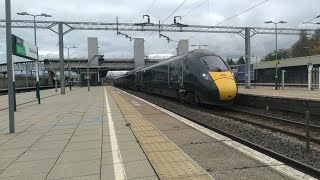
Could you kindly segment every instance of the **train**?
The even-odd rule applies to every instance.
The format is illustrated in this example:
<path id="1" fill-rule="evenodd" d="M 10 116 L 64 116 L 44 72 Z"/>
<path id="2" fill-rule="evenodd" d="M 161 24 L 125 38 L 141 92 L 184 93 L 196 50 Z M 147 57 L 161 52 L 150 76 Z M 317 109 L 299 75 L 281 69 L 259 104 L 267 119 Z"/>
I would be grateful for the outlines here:
<path id="1" fill-rule="evenodd" d="M 158 95 L 174 98 L 187 103 L 194 104 L 226 105 L 231 104 L 237 95 L 238 89 L 235 77 L 230 68 L 221 57 L 212 51 L 201 49 L 197 49 L 181 55 L 165 60 L 153 65 L 136 69 L 115 78 L 112 84 L 115 86 Z"/>

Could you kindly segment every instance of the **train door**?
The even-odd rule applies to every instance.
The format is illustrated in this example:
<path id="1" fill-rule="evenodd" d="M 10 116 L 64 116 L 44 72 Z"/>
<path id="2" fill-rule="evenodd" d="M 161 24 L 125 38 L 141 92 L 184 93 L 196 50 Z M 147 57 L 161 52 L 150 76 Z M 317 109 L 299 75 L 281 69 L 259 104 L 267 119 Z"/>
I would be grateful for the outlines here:
<path id="1" fill-rule="evenodd" d="M 169 63 L 168 66 L 168 87 L 171 88 L 174 86 L 173 80 L 174 80 L 173 74 L 174 70 L 174 65 L 171 63 Z"/>
<path id="2" fill-rule="evenodd" d="M 184 59 L 180 59 L 178 62 L 178 66 L 179 64 L 178 69 L 178 78 L 179 76 L 178 82 L 180 86 L 180 88 L 183 88 L 184 76 L 184 74 L 183 69 L 184 69 L 183 67 L 184 63 Z"/>
<path id="3" fill-rule="evenodd" d="M 176 60 L 178 61 L 174 61 L 170 63 L 169 62 L 168 69 L 168 84 L 169 88 L 174 88 L 172 87 L 179 88 L 183 87 L 183 70 L 182 65 L 183 61 L 181 60 Z"/>
<path id="4" fill-rule="evenodd" d="M 135 72 L 135 80 L 134 78 L 135 82 L 135 85 L 138 86 L 139 84 L 139 77 L 138 79 L 139 75 L 139 72 Z"/>

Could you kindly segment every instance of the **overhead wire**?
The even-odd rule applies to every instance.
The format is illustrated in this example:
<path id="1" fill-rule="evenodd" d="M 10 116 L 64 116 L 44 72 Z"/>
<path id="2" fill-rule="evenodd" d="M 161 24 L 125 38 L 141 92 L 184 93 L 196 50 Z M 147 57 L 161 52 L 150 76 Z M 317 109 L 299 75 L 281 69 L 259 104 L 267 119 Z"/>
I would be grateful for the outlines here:
<path id="1" fill-rule="evenodd" d="M 170 15 L 161 23 L 165 23 L 178 9 L 188 0 L 184 0 Z M 145 40 L 146 40 L 151 37 L 151 35 L 156 31 L 154 31 L 151 33 L 150 34 Z M 171 40 L 168 42 L 172 41 L 176 42 L 178 41 Z"/>
<path id="2" fill-rule="evenodd" d="M 147 14 L 152 8 L 157 0 L 154 0 L 150 7 L 148 9 L 144 14 Z M 139 24 L 143 21 L 143 17 L 142 17 Z M 130 48 L 127 48 L 127 51 L 129 51 L 129 49 L 132 47 L 128 47 Z M 128 30 L 130 30 L 135 26 L 133 26 Z M 147 37 L 149 38 L 152 34 L 151 34 Z M 142 44 L 142 43 L 138 46 L 140 47 Z M 136 36 L 136 31 L 135 34 L 134 36 Z M 158 4 L 159 2 L 159 0 L 158 0 Z"/>
<path id="3" fill-rule="evenodd" d="M 263 0 L 265 1 L 261 2 L 260 3 L 253 6 L 235 15 L 230 17 L 223 21 L 216 24 L 215 26 L 221 25 L 222 24 L 236 17 L 249 11 L 269 1 L 270 0 Z M 189 40 L 197 36 L 203 32 L 200 32 L 198 33 L 197 34 L 193 36 L 188 39 Z"/>
<path id="4" fill-rule="evenodd" d="M 202 2 L 192 9 L 180 17 L 182 17 L 182 18 L 190 14 L 190 13 L 196 9 L 201 6 L 209 0 L 206 0 Z"/>
<path id="5" fill-rule="evenodd" d="M 184 0 L 171 14 L 161 23 L 165 23 L 177 10 L 188 0 Z"/>

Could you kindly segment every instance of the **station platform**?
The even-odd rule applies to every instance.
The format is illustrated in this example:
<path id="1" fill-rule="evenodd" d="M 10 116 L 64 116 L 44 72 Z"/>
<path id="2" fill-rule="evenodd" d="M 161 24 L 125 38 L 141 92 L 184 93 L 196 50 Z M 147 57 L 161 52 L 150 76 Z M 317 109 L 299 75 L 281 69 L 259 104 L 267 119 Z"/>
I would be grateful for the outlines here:
<path id="1" fill-rule="evenodd" d="M 0 147 L 0 179 L 151 179 L 194 179 L 212 179 L 209 175 L 165 137 L 146 121 L 122 98 L 102 87 L 92 87 L 89 93 L 85 87 L 63 95 L 59 95 L 43 100 L 42 104 L 38 106 L 37 102 L 21 105 L 16 113 L 16 134 L 8 134 L 8 127 L 4 124 L 8 123 L 7 110 L 0 111 L 1 116 Z M 149 161 L 158 162 L 156 168 L 151 165 Z M 174 165 L 166 162 L 179 159 Z M 146 146 L 147 152 L 142 149 L 142 145 Z M 153 158 L 146 158 L 147 153 Z M 173 169 L 181 173 L 173 173 Z M 118 106 L 114 99 L 120 102 Z M 158 171 L 156 175 L 154 168 Z"/>
<path id="2" fill-rule="evenodd" d="M 35 90 L 30 92 L 18 93 L 16 95 L 16 99 L 17 107 L 24 104 L 37 101 L 36 94 Z M 60 95 L 61 89 L 59 88 L 57 88 L 57 92 L 55 92 L 55 89 L 51 89 L 41 90 L 40 93 L 41 99 L 45 99 L 53 96 Z M 0 95 L 0 110 L 3 110 L 8 108 L 8 95 Z M 67 93 L 71 90 L 67 87 L 65 89 L 66 94 Z M 76 90 L 80 87 L 72 87 L 72 90 Z"/>
<path id="3" fill-rule="evenodd" d="M 23 180 L 54 179 L 88 180 L 130 179 L 140 180 L 167 179 L 299 179 L 313 179 L 308 176 L 262 154 L 249 149 L 231 140 L 190 122 L 185 119 L 113 87 L 107 86 L 103 87 L 92 87 L 89 93 L 86 88 L 76 89 L 64 95 L 51 96 L 43 100 L 40 106 L 36 101 L 21 105 L 15 114 L 16 120 L 16 134 L 8 134 L 8 109 L 0 110 L 0 180 L 15 179 Z M 29 95 L 25 94 L 25 99 Z"/>
<path id="4" fill-rule="evenodd" d="M 304 100 L 320 101 L 320 91 L 318 90 L 313 90 L 309 91 L 305 88 L 301 88 L 287 87 L 286 86 L 284 90 L 280 88 L 281 89 L 277 90 L 276 91 L 274 87 L 266 86 L 259 86 L 253 87 L 253 86 L 249 89 L 245 89 L 245 87 L 243 86 L 239 86 L 238 91 L 239 94 L 252 95 L 266 97 L 272 97 L 276 98 L 278 97 L 287 99 Z"/>
<path id="5" fill-rule="evenodd" d="M 261 108 L 265 108 L 266 110 L 273 109 L 273 110 L 286 111 L 294 113 L 304 114 L 306 111 L 310 111 L 312 116 L 320 116 L 320 90 L 313 90 L 309 91 L 304 88 L 299 88 L 287 87 L 283 90 L 280 88 L 279 90 L 275 90 L 274 87 L 261 87 L 261 86 L 254 88 L 253 86 L 249 89 L 245 89 L 244 86 L 238 86 L 238 94 L 235 103 L 239 105 L 256 107 Z"/>

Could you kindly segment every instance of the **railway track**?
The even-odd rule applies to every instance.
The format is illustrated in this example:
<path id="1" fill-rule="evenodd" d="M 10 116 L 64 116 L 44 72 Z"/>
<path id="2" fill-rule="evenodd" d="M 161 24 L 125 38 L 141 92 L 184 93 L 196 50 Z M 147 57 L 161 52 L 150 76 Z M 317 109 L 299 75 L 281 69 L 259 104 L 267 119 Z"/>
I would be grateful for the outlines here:
<path id="1" fill-rule="evenodd" d="M 178 113 L 171 109 L 161 106 L 163 108 L 167 110 L 177 114 L 187 119 L 191 120 L 191 121 L 200 125 L 206 128 L 216 132 L 229 138 L 242 144 L 260 152 L 282 162 L 287 165 L 295 168 L 318 179 L 320 179 L 320 170 L 298 161 L 292 158 L 283 155 L 274 151 L 261 146 L 258 144 L 249 141 L 243 138 L 234 135 L 228 132 L 219 129 L 200 122 L 187 116 L 183 113 L 178 112 Z M 264 115 L 260 115 L 258 116 L 262 116 Z M 318 138 L 317 141 L 319 141 L 320 142 Z M 226 115 L 222 115 L 225 116 L 226 118 Z M 206 111 L 208 111 L 207 108 Z"/>
<path id="2" fill-rule="evenodd" d="M 155 104 L 159 106 L 181 116 L 185 118 L 206 128 L 225 136 L 233 140 L 253 149 L 262 153 L 277 160 L 282 162 L 287 165 L 299 170 L 314 177 L 318 179 L 320 179 L 320 170 L 307 164 L 290 157 L 286 156 L 271 149 L 262 146 L 258 144 L 241 137 L 233 134 L 220 128 L 209 125 L 207 123 L 199 121 L 199 117 L 189 117 L 187 114 L 189 113 L 182 112 L 175 109 L 169 106 L 165 105 L 167 103 L 161 104 L 162 103 L 157 103 Z M 157 97 L 170 102 L 173 104 L 177 104 L 178 106 L 191 107 L 190 105 L 185 104 L 177 102 L 171 99 L 161 97 L 157 96 Z M 207 113 L 211 114 L 215 114 L 216 113 L 211 110 L 210 112 L 207 108 L 199 107 L 201 108 L 196 108 L 198 110 Z M 295 123 L 297 126 L 301 126 L 303 124 Z M 221 115 L 219 116 L 226 117 L 226 115 L 225 115 Z M 149 100 L 151 99 L 147 98 L 145 99 L 151 101 Z M 317 129 L 319 127 L 312 127 Z M 256 117 L 259 114 L 255 114 Z M 288 122 L 286 123 L 290 122 L 292 121 L 286 121 Z M 192 108 L 195 108 L 194 105 Z M 230 118 L 234 118 L 232 117 L 227 117 Z M 128 91 L 131 92 L 133 91 Z M 132 93 L 135 94 L 137 93 Z M 244 113 L 246 112 L 241 112 Z M 280 119 L 279 117 L 278 120 Z"/>
<path id="3" fill-rule="evenodd" d="M 239 121 L 257 126 L 267 129 L 285 134 L 304 140 L 306 139 L 306 124 L 301 122 L 294 121 L 287 119 L 266 115 L 256 113 L 248 111 L 238 109 L 230 108 L 217 108 L 224 111 L 220 112 L 212 111 L 205 109 L 205 110 L 210 113 L 214 112 L 214 114 L 218 115 L 238 121 Z M 310 141 L 315 143 L 320 144 L 320 126 L 312 125 L 310 125 Z"/>

